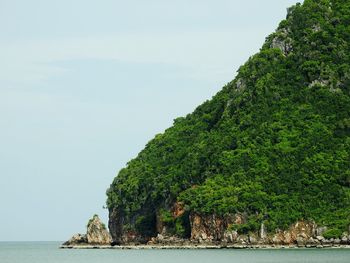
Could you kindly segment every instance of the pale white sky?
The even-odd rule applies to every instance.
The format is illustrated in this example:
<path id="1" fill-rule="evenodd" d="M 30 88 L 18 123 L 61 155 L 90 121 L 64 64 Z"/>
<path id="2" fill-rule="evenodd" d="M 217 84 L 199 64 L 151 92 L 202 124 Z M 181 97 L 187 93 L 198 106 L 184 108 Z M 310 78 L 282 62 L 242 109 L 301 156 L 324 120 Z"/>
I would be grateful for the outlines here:
<path id="1" fill-rule="evenodd" d="M 0 240 L 66 240 L 75 232 L 84 232 L 87 221 L 94 213 L 99 213 L 107 224 L 107 210 L 102 209 L 106 199 L 105 192 L 114 177 L 127 161 L 134 157 L 153 136 L 171 125 L 173 119 L 193 111 L 195 107 L 218 92 L 222 86 L 233 79 L 239 66 L 260 49 L 266 36 L 275 30 L 280 20 L 286 17 L 286 8 L 298 2 L 294 0 L 214 0 L 176 0 L 125 1 L 49 0 L 1 0 L 0 5 L 0 198 L 1 211 Z"/>

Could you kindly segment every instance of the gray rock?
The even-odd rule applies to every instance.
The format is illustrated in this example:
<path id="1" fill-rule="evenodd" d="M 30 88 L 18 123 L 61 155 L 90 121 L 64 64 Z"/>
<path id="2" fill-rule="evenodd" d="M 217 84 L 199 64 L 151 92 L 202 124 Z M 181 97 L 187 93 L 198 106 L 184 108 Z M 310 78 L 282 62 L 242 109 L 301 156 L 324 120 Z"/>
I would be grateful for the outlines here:
<path id="1" fill-rule="evenodd" d="M 233 231 L 228 230 L 226 232 L 225 230 L 224 237 L 224 241 L 230 243 L 234 243 L 237 239 L 238 235 L 237 231 L 231 230 Z"/>
<path id="2" fill-rule="evenodd" d="M 337 239 L 334 239 L 333 243 L 337 245 L 340 244 L 341 240 L 339 238 L 335 238 Z"/>
<path id="3" fill-rule="evenodd" d="M 248 237 L 245 235 L 241 235 L 237 238 L 237 242 L 240 244 L 247 244 L 248 242 Z"/>
<path id="4" fill-rule="evenodd" d="M 248 240 L 250 244 L 256 244 L 257 243 L 257 239 L 253 236 L 249 235 Z"/>
<path id="5" fill-rule="evenodd" d="M 63 243 L 63 245 L 79 245 L 86 244 L 88 243 L 86 235 L 83 235 L 78 233 L 78 234 L 73 235 L 69 240 Z"/>
<path id="6" fill-rule="evenodd" d="M 308 246 L 312 245 L 316 245 L 317 244 L 314 238 L 310 237 L 307 241 L 306 243 L 308 244 L 306 245 L 310 245 Z"/>
<path id="7" fill-rule="evenodd" d="M 348 242 L 348 238 L 345 236 L 344 236 L 341 238 L 341 242 L 339 243 L 343 244 L 347 244 Z"/>
<path id="8" fill-rule="evenodd" d="M 322 242 L 326 239 L 322 236 L 318 235 L 317 237 L 316 235 L 316 239 L 320 241 L 321 242 Z"/>
<path id="9" fill-rule="evenodd" d="M 332 241 L 327 239 L 323 239 L 325 240 L 321 241 L 323 245 L 328 245 L 332 244 Z"/>
<path id="10" fill-rule="evenodd" d="M 297 246 L 300 247 L 304 247 L 305 245 L 305 241 L 302 237 L 298 237 L 296 241 L 297 242 Z"/>

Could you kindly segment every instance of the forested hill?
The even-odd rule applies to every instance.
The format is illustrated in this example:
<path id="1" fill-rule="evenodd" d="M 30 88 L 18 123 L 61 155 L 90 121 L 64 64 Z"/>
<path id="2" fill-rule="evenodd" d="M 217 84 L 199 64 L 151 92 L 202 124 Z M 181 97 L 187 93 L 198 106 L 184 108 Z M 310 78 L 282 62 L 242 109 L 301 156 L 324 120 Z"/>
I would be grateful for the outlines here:
<path id="1" fill-rule="evenodd" d="M 109 227 L 114 240 L 129 230 L 142 236 L 157 235 L 157 215 L 161 217 L 169 232 L 179 236 L 189 237 L 189 215 L 194 214 L 224 216 L 240 213 L 246 217 L 245 223 L 231 226 L 241 233 L 258 230 L 262 222 L 269 231 L 286 228 L 299 220 L 309 220 L 328 227 L 326 235 L 336 237 L 347 231 L 350 221 L 350 0 L 305 0 L 304 4 L 298 4 L 288 9 L 287 16 L 279 25 L 275 33 L 268 36 L 260 52 L 250 57 L 246 63 L 239 68 L 237 76 L 210 100 L 205 102 L 185 117 L 175 119 L 174 124 L 163 133 L 155 136 L 138 155 L 121 170 L 107 191 L 107 203 L 110 213 Z M 174 216 L 174 205 L 179 205 L 185 210 L 180 216 Z"/>

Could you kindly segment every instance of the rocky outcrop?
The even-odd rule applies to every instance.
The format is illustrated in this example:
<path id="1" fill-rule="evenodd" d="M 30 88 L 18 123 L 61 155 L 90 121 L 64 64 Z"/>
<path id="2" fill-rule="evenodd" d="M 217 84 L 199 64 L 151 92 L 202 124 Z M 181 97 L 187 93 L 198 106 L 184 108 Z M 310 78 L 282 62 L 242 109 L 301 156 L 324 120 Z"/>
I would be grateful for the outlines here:
<path id="1" fill-rule="evenodd" d="M 263 223 L 261 225 L 259 231 L 246 234 L 240 234 L 235 228 L 235 226 L 245 223 L 245 218 L 242 214 L 230 215 L 222 218 L 214 215 L 207 215 L 203 216 L 198 214 L 192 214 L 190 218 L 191 222 L 191 241 L 207 244 L 235 244 L 249 246 L 267 245 L 276 246 L 320 247 L 337 246 L 341 244 L 346 245 L 350 244 L 350 236 L 348 233 L 344 233 L 342 238 L 334 239 L 335 238 L 327 239 L 322 236 L 328 228 L 323 226 L 317 226 L 313 221 L 299 221 L 292 225 L 286 230 L 277 230 L 273 233 L 268 233 Z"/>
<path id="2" fill-rule="evenodd" d="M 78 234 L 80 233 L 73 235 L 69 240 L 63 243 L 63 245 L 84 245 L 88 243 L 87 239 L 86 234 Z"/>
<path id="3" fill-rule="evenodd" d="M 225 233 L 226 236 L 235 235 L 234 233 L 228 234 L 227 229 L 233 224 L 241 224 L 245 222 L 244 216 L 240 214 L 233 215 L 229 215 L 225 217 L 221 217 L 214 215 L 216 214 L 210 215 L 202 215 L 195 213 L 190 214 L 191 234 L 191 240 L 196 241 L 200 243 L 207 242 L 220 241 L 225 239 Z"/>
<path id="4" fill-rule="evenodd" d="M 324 247 L 344 245 L 350 245 L 350 237 L 348 233 L 344 233 L 341 238 L 326 239 L 323 235 L 327 230 L 327 227 L 317 225 L 312 221 L 299 221 L 291 225 L 288 229 L 282 230 L 268 231 L 263 221 L 258 230 L 254 232 L 251 231 L 243 235 L 240 230 L 243 225 L 247 223 L 247 215 L 243 213 L 231 214 L 220 216 L 213 214 L 209 214 L 205 215 L 193 212 L 188 215 L 190 227 L 190 235 L 188 238 L 180 237 L 169 232 L 166 225 L 162 220 L 161 214 L 157 212 L 155 223 L 156 234 L 153 236 L 142 236 L 137 231 L 124 227 L 122 222 L 126 219 L 122 217 L 115 217 L 109 223 L 111 227 L 119 231 L 114 233 L 113 240 L 113 244 L 124 245 L 133 245 L 146 244 L 152 246 L 182 246 L 195 245 L 236 246 L 248 247 L 251 246 L 287 246 L 310 247 Z M 170 210 L 171 214 L 174 219 L 184 215 L 184 208 L 182 203 L 175 203 Z M 111 226 L 115 222 L 119 223 Z"/>
<path id="5" fill-rule="evenodd" d="M 279 230 L 273 235 L 272 239 L 272 243 L 278 245 L 292 245 L 290 244 L 306 245 L 306 244 L 310 238 L 315 237 L 316 237 L 316 229 L 317 227 L 315 223 L 311 222 L 299 221 L 291 226 L 288 230 L 282 231 Z"/>
<path id="6" fill-rule="evenodd" d="M 87 233 L 85 234 L 76 234 L 72 236 L 69 240 L 63 243 L 63 246 L 71 246 L 92 245 L 109 245 L 112 243 L 112 239 L 108 231 L 105 226 L 99 218 L 98 215 L 94 215 L 89 221 L 87 225 Z"/>
<path id="7" fill-rule="evenodd" d="M 86 235 L 88 244 L 94 244 L 102 245 L 109 244 L 113 241 L 108 231 L 105 226 L 99 218 L 98 215 L 94 215 L 92 219 L 89 220 L 87 227 L 87 233 Z"/>
<path id="8" fill-rule="evenodd" d="M 283 28 L 283 29 L 278 30 L 272 40 L 271 43 L 270 47 L 280 49 L 284 56 L 287 56 L 291 51 L 292 53 L 293 48 L 292 44 L 293 40 L 289 37 L 289 34 L 288 29 Z"/>

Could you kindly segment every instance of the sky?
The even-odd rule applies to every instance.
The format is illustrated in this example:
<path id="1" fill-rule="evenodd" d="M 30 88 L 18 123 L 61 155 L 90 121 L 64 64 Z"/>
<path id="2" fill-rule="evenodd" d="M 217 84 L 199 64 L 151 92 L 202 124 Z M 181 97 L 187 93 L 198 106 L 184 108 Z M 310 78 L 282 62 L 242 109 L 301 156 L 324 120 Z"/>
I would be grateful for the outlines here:
<path id="1" fill-rule="evenodd" d="M 175 118 L 191 112 L 200 104 L 211 97 L 234 78 L 239 67 L 252 55 L 258 52 L 268 34 L 272 33 L 286 14 L 286 8 L 298 2 L 294 0 L 214 0 L 130 0 L 126 1 L 112 0 L 91 1 L 87 0 L 0 0 L 0 231 L 0 241 L 36 241 L 67 240 L 76 232 L 84 233 L 88 219 L 97 212 L 106 224 L 109 212 L 103 208 L 106 200 L 105 192 L 120 169 L 142 149 L 148 141 L 171 125 Z"/>

